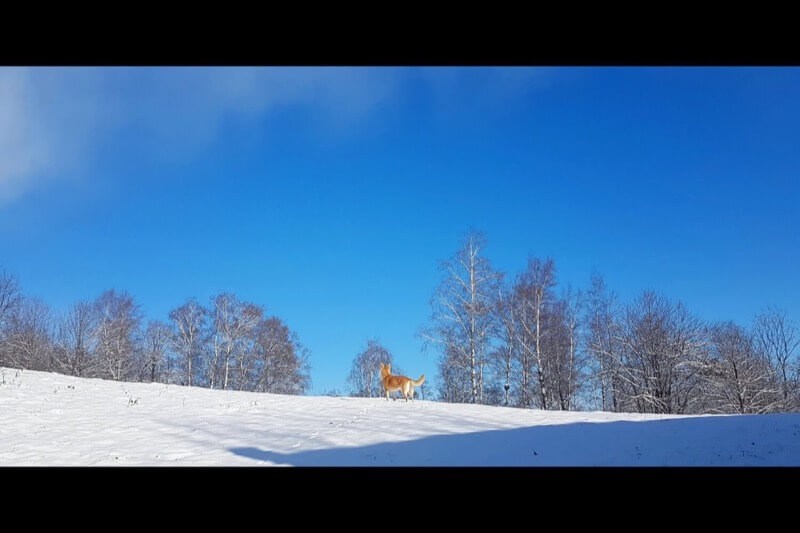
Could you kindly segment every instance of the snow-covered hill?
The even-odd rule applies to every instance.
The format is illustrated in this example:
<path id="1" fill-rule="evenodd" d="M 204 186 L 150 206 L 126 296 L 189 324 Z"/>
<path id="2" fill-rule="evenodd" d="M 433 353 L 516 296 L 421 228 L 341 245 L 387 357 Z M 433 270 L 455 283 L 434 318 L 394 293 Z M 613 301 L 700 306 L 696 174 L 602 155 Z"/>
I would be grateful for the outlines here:
<path id="1" fill-rule="evenodd" d="M 671 416 L 585 412 L 555 412 L 433 402 L 351 398 L 286 396 L 155 384 L 126 383 L 69 377 L 64 375 L 0 368 L 0 465 L 153 465 L 448 466 L 661 466 L 800 466 L 800 414 L 745 416 Z"/>

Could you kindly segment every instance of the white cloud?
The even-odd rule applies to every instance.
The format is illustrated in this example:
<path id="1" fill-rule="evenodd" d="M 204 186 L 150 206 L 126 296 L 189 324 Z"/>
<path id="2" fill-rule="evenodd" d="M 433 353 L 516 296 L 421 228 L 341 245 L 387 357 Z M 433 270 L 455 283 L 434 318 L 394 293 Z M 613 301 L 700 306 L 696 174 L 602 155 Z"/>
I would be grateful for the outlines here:
<path id="1" fill-rule="evenodd" d="M 328 125 L 347 125 L 365 118 L 380 104 L 394 95 L 398 71 L 393 69 L 339 68 L 296 68 L 182 67 L 114 68 L 0 68 L 0 206 L 52 180 L 66 178 L 70 169 L 80 168 L 87 163 L 101 135 L 113 134 L 114 128 L 133 127 L 157 140 L 153 146 L 161 146 L 162 156 L 169 156 L 168 151 L 184 156 L 200 148 L 213 139 L 226 116 L 258 117 L 278 107 L 296 105 L 311 106 Z"/>
<path id="2" fill-rule="evenodd" d="M 0 68 L 0 204 L 14 200 L 27 191 L 57 178 L 63 172 L 82 162 L 96 130 L 101 129 L 101 101 L 97 96 L 97 76 L 85 69 L 40 69 Z"/>
<path id="3" fill-rule="evenodd" d="M 258 118 L 278 108 L 289 106 L 312 107 L 312 116 L 339 133 L 373 116 L 388 102 L 398 97 L 409 70 L 402 68 L 309 67 L 271 68 L 212 67 L 96 68 L 0 68 L 0 206 L 55 180 L 65 180 L 71 171 L 88 166 L 100 140 L 120 128 L 132 127 L 155 140 L 152 144 L 162 157 L 185 157 L 213 140 L 226 117 Z M 486 77 L 481 84 L 492 97 L 502 98 L 521 93 L 542 75 L 531 69 L 482 69 L 479 74 Z M 439 99 L 447 100 L 447 94 L 459 90 L 459 79 L 476 74 L 474 69 L 421 69 L 423 79 Z"/>
<path id="4" fill-rule="evenodd" d="M 29 117 L 26 99 L 26 78 L 23 71 L 16 69 L 0 70 L 0 202 L 8 201 L 16 197 L 25 187 L 27 177 L 42 169 L 42 161 L 46 160 L 45 147 L 34 131 L 36 127 Z"/>

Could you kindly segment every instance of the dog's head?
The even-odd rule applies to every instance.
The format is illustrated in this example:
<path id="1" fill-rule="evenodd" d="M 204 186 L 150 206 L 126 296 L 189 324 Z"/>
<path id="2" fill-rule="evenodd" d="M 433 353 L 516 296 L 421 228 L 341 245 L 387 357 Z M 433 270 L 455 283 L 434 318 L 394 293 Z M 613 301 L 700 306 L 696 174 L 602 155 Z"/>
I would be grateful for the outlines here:
<path id="1" fill-rule="evenodd" d="M 385 377 L 391 375 L 391 364 L 387 364 L 385 365 L 382 363 L 380 363 L 380 373 L 381 377 Z"/>

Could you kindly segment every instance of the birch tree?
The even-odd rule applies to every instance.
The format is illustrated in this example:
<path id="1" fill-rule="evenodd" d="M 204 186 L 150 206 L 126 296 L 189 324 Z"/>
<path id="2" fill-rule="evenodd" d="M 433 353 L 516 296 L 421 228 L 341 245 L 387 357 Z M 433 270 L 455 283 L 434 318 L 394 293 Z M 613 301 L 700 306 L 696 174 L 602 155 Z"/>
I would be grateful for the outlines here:
<path id="1" fill-rule="evenodd" d="M 481 254 L 487 242 L 482 233 L 471 231 L 465 237 L 461 246 L 454 256 L 439 266 L 444 278 L 430 301 L 432 309 L 431 325 L 421 333 L 426 340 L 440 349 L 439 372 L 444 390 L 440 391 L 442 398 L 450 401 L 467 397 L 470 403 L 479 403 L 483 402 L 484 374 L 491 339 L 492 323 L 495 318 L 494 306 L 500 274 L 493 270 L 488 259 Z"/>
<path id="2" fill-rule="evenodd" d="M 190 386 L 198 384 L 198 379 L 200 372 L 200 363 L 206 338 L 206 325 L 209 312 L 194 299 L 190 297 L 182 305 L 170 311 L 169 316 L 171 324 L 170 341 L 171 348 L 178 356 L 182 383 Z"/>
<path id="3" fill-rule="evenodd" d="M 601 409 L 607 411 L 620 411 L 620 380 L 621 342 L 622 336 L 615 294 L 609 291 L 602 276 L 593 273 L 590 282 L 590 287 L 587 294 L 585 322 L 587 326 L 585 331 L 587 352 L 591 361 L 592 383 L 599 392 Z"/>
<path id="4" fill-rule="evenodd" d="M 545 324 L 548 333 L 545 337 L 545 353 L 548 361 L 551 397 L 551 408 L 566 410 L 572 409 L 577 394 L 583 382 L 583 373 L 585 365 L 582 349 L 580 345 L 580 315 L 583 297 L 581 291 L 574 291 L 568 286 L 563 292 L 561 297 L 557 300 L 547 309 Z"/>
<path id="5" fill-rule="evenodd" d="M 495 312 L 498 320 L 495 324 L 499 345 L 493 353 L 493 360 L 495 364 L 495 373 L 500 379 L 503 390 L 503 405 L 510 406 L 510 398 L 516 388 L 516 384 L 520 375 L 517 359 L 519 359 L 519 351 L 517 347 L 518 329 L 516 315 L 516 308 L 513 298 L 513 292 L 501 285 L 498 290 Z"/>
<path id="6" fill-rule="evenodd" d="M 142 317 L 139 307 L 131 296 L 125 291 L 118 292 L 112 289 L 104 292 L 94 303 L 98 321 L 95 333 L 97 340 L 96 349 L 100 376 L 114 380 L 124 380 L 130 377 L 136 351 L 139 347 L 137 343 L 137 333 Z"/>
<path id="7" fill-rule="evenodd" d="M 552 396 L 553 378 L 551 374 L 554 354 L 546 349 L 546 319 L 547 308 L 551 306 L 554 298 L 553 291 L 555 284 L 555 265 L 552 259 L 541 260 L 537 258 L 530 258 L 526 269 L 518 276 L 515 286 L 515 300 L 519 330 L 517 339 L 522 373 L 522 406 L 527 407 L 535 406 L 544 409 L 553 408 Z"/>
<path id="8" fill-rule="evenodd" d="M 252 304 L 242 302 L 234 295 L 230 293 L 222 293 L 212 298 L 213 303 L 212 312 L 214 332 L 214 348 L 217 356 L 210 370 L 217 370 L 216 363 L 220 365 L 220 378 L 223 391 L 227 389 L 232 372 L 232 368 L 239 362 L 241 366 L 242 387 L 246 380 L 246 366 L 250 363 L 244 345 L 249 335 L 263 315 L 263 311 L 258 307 Z M 213 388 L 214 378 L 210 387 Z"/>

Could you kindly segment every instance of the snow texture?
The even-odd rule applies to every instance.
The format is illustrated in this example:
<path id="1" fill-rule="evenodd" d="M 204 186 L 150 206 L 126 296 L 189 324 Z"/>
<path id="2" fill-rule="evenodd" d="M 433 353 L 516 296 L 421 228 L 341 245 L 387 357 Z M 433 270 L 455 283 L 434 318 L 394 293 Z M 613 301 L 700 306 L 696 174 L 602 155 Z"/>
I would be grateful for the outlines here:
<path id="1" fill-rule="evenodd" d="M 117 382 L 0 367 L 0 466 L 89 465 L 402 466 L 800 466 L 800 414 L 690 416 L 548 411 L 434 402 L 338 397 L 291 396 L 167 385 Z"/>

